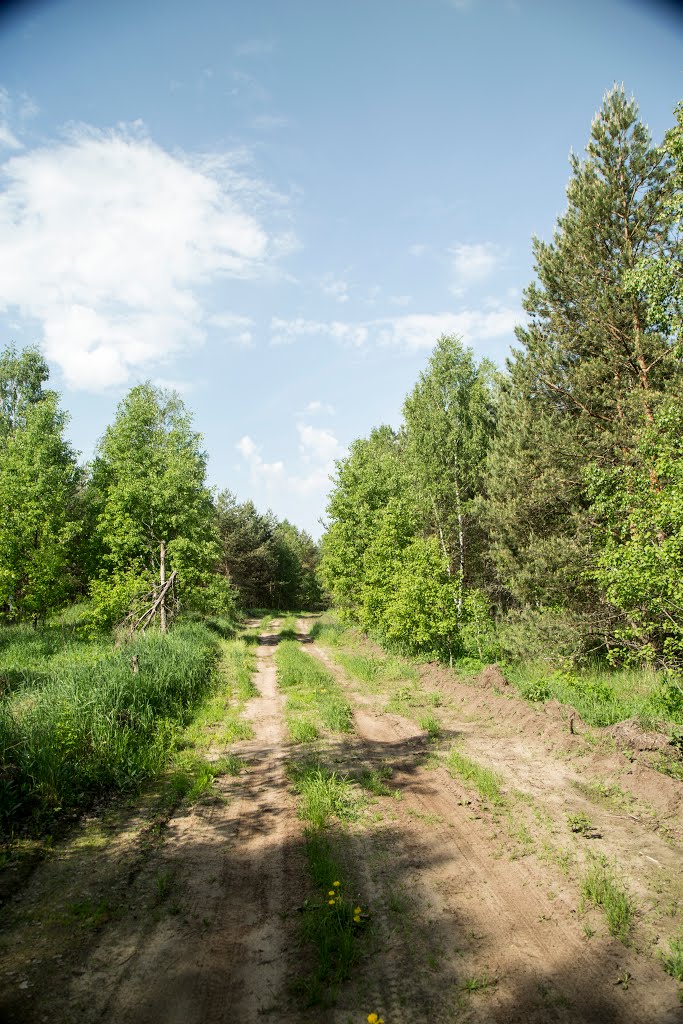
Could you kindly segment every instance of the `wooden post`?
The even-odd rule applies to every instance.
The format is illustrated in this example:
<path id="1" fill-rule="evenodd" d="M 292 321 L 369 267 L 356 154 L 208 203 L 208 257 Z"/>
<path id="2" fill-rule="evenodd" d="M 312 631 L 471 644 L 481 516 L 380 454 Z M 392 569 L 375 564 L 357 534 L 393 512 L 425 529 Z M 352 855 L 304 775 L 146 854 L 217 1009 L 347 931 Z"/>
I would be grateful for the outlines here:
<path id="1" fill-rule="evenodd" d="M 166 552 L 165 543 L 163 540 L 160 546 L 160 585 L 162 592 L 166 581 L 165 556 Z M 167 624 L 165 594 L 160 605 L 160 623 L 162 632 L 166 634 L 167 628 Z"/>

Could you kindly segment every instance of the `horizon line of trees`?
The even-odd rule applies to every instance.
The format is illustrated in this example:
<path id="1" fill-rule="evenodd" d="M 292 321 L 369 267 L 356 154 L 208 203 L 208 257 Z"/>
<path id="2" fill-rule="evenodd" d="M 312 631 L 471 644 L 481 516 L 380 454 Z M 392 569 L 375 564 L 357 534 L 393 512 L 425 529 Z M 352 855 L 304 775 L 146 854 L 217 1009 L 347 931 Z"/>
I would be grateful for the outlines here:
<path id="1" fill-rule="evenodd" d="M 517 343 L 502 372 L 452 337 L 441 337 L 423 374 L 405 401 L 401 428 L 380 427 L 352 444 L 348 458 L 338 462 L 322 546 L 321 577 L 342 613 L 385 642 L 407 652 L 452 657 L 534 656 L 573 662 L 602 654 L 613 662 L 645 662 L 676 669 L 683 667 L 683 102 L 662 146 L 654 146 L 634 101 L 617 86 L 605 94 L 582 159 L 572 153 L 566 211 L 558 218 L 552 241 L 533 239 L 536 279 L 523 293 L 528 325 L 516 328 Z"/>
<path id="2" fill-rule="evenodd" d="M 93 461 L 82 467 L 64 434 L 68 416 L 60 407 L 58 394 L 45 386 L 50 372 L 40 352 L 32 346 L 20 352 L 10 345 L 0 355 L 0 622 L 37 621 L 77 598 L 90 598 L 92 624 L 105 628 L 117 625 L 159 586 L 161 558 L 167 575 L 176 570 L 180 608 L 210 614 L 234 616 L 238 608 L 294 608 L 319 604 L 323 596 L 316 576 L 319 547 L 307 533 L 272 513 L 260 514 L 251 501 L 241 502 L 227 489 L 215 495 L 206 484 L 206 458 L 200 434 L 193 430 L 192 418 L 179 396 L 146 383 L 133 387 L 120 403 L 115 417 L 100 440 Z"/>

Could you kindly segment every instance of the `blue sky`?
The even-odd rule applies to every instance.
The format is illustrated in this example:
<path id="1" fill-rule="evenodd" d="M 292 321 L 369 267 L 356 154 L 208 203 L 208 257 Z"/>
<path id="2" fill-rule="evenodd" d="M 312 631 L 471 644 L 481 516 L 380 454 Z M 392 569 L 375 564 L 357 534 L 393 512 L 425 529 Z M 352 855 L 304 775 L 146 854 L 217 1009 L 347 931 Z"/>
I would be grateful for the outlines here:
<path id="1" fill-rule="evenodd" d="M 530 236 L 548 237 L 564 204 L 569 150 L 582 151 L 603 94 L 617 80 L 634 94 L 657 142 L 673 121 L 672 108 L 683 95 L 683 24 L 669 7 L 623 0 L 553 3 L 543 0 L 222 0 L 119 0 L 114 4 L 57 1 L 14 5 L 0 20 L 0 342 L 40 343 L 72 419 L 69 430 L 75 446 L 88 458 L 126 389 L 144 379 L 180 390 L 206 440 L 210 481 L 319 535 L 331 469 L 351 441 L 382 422 L 399 423 L 401 406 L 441 332 L 458 333 L 479 354 L 503 362 L 520 314 L 521 291 L 532 278 Z"/>

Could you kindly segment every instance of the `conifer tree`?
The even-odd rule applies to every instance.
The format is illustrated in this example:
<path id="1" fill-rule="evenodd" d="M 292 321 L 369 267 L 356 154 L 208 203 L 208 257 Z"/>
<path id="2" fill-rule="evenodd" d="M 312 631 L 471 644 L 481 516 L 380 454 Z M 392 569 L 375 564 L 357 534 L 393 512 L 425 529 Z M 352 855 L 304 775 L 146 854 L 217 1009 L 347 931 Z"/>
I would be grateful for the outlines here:
<path id="1" fill-rule="evenodd" d="M 670 161 L 662 150 L 652 146 L 647 128 L 639 121 L 636 104 L 619 86 L 608 92 L 593 122 L 584 160 L 572 154 L 567 211 L 559 218 L 552 242 L 533 241 L 537 279 L 525 292 L 524 303 L 529 325 L 516 331 L 521 347 L 512 357 L 500 411 L 499 430 L 489 464 L 489 512 L 497 567 L 512 597 L 523 604 L 545 604 L 596 610 L 603 602 L 589 575 L 595 558 L 586 491 L 586 470 L 593 465 L 614 466 L 628 461 L 642 426 L 652 423 L 658 403 L 680 371 L 667 336 L 648 327 L 644 298 L 623 286 L 624 274 L 654 251 L 669 227 L 666 200 L 670 193 Z"/>

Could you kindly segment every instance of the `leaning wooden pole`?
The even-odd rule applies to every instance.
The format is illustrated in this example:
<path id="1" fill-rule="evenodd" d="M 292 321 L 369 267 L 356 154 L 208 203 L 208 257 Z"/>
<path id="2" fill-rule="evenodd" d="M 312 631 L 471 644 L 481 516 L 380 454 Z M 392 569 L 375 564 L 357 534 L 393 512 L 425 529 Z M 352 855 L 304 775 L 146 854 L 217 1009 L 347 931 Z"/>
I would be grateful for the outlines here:
<path id="1" fill-rule="evenodd" d="M 165 561 L 166 551 L 165 542 L 161 540 L 160 551 L 160 591 L 161 595 L 160 612 L 160 620 L 161 630 L 164 634 L 167 630 L 167 620 L 165 595 L 166 571 Z"/>

